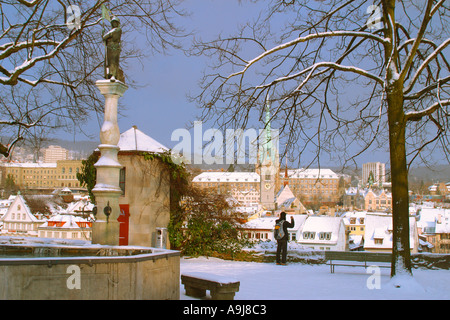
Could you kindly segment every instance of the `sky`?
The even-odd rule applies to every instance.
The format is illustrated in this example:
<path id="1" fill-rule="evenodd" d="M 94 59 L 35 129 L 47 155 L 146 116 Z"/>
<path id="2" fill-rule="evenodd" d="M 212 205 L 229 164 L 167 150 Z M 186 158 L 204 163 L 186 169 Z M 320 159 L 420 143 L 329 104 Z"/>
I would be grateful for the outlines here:
<path id="1" fill-rule="evenodd" d="M 169 148 L 173 148 L 179 141 L 171 141 L 171 136 L 174 131 L 181 128 L 186 128 L 200 113 L 195 104 L 188 101 L 187 94 L 198 91 L 197 83 L 200 79 L 208 61 L 207 57 L 189 57 L 180 51 L 171 50 L 167 55 L 157 54 L 147 57 L 143 64 L 137 63 L 124 71 L 127 77 L 131 77 L 141 85 L 146 85 L 137 89 L 129 88 L 120 101 L 127 108 L 121 111 L 122 115 L 119 119 L 119 128 L 122 133 L 135 125 L 143 132 Z M 195 36 L 212 39 L 221 32 L 232 34 L 236 31 L 237 27 L 258 14 L 259 10 L 264 7 L 264 3 L 253 4 L 246 1 L 240 3 L 236 0 L 186 0 L 182 7 L 191 12 L 190 16 L 183 18 L 179 18 L 180 24 L 188 30 L 194 30 Z M 389 158 L 387 150 L 378 150 L 374 152 L 370 152 L 358 158 L 360 167 L 363 162 L 381 161 L 387 163 Z M 93 116 L 83 129 L 95 140 L 99 140 L 98 135 L 103 119 Z M 80 133 L 57 134 L 58 136 L 71 140 L 86 140 L 85 136 Z M 328 157 L 322 157 L 326 166 L 334 163 L 326 163 Z M 185 45 L 190 46 L 190 40 L 186 38 Z M 203 126 L 205 131 L 207 126 Z"/>
<path id="2" fill-rule="evenodd" d="M 167 55 L 159 54 L 148 57 L 143 65 L 137 63 L 128 70 L 124 71 L 127 77 L 131 77 L 140 84 L 147 86 L 137 89 L 129 88 L 120 101 L 126 108 L 119 119 L 119 128 L 122 133 L 135 125 L 142 131 L 167 147 L 171 148 L 179 142 L 170 140 L 173 131 L 180 128 L 186 128 L 196 117 L 199 113 L 199 109 L 187 100 L 187 94 L 198 89 L 197 83 L 201 79 L 202 73 L 208 60 L 204 57 L 187 56 L 181 51 L 171 50 Z M 195 35 L 204 38 L 212 38 L 221 32 L 232 33 L 236 30 L 238 25 L 245 22 L 253 14 L 257 14 L 256 5 L 251 3 L 239 4 L 237 0 L 188 0 L 183 3 L 187 11 L 191 12 L 190 16 L 179 19 L 181 24 L 188 30 L 193 30 Z M 103 119 L 93 116 L 84 129 L 87 133 L 95 138 L 98 136 Z M 67 133 L 62 135 L 69 140 L 74 140 L 74 133 Z M 86 137 L 81 134 L 75 133 L 75 140 L 86 140 Z M 190 40 L 186 38 L 185 44 L 190 47 Z"/>

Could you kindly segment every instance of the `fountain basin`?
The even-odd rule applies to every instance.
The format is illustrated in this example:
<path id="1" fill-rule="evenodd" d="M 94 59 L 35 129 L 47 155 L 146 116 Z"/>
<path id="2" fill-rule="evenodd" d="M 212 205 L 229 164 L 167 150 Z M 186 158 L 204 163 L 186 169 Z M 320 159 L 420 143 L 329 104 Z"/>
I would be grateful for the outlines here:
<path id="1" fill-rule="evenodd" d="M 78 299 L 83 300 L 129 300 L 154 299 L 158 300 L 179 299 L 180 255 L 178 251 L 146 247 L 130 246 L 111 246 L 93 245 L 65 240 L 63 244 L 43 238 L 34 238 L 29 242 L 19 243 L 15 240 L 8 242 L 2 237 L 0 241 L 0 299 L 33 299 L 66 300 Z"/>

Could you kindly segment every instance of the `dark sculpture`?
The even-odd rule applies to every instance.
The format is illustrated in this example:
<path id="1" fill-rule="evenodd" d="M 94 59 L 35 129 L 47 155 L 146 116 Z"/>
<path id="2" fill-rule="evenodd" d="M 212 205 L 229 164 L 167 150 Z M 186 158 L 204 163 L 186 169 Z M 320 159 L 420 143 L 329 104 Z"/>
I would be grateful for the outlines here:
<path id="1" fill-rule="evenodd" d="M 121 50 L 121 37 L 122 31 L 119 19 L 115 17 L 111 19 L 111 23 L 112 29 L 103 36 L 103 40 L 105 43 L 106 48 L 105 71 L 105 78 L 113 81 L 118 80 L 124 82 L 124 76 L 122 71 L 119 66 L 119 62 Z"/>

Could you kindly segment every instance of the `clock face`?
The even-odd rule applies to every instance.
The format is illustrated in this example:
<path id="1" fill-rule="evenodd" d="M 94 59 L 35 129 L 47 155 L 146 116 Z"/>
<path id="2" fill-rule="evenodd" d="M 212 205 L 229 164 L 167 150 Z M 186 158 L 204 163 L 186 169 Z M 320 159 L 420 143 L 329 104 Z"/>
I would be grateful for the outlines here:
<path id="1" fill-rule="evenodd" d="M 270 183 L 266 183 L 265 186 L 265 187 L 267 190 L 271 188 L 272 185 Z"/>

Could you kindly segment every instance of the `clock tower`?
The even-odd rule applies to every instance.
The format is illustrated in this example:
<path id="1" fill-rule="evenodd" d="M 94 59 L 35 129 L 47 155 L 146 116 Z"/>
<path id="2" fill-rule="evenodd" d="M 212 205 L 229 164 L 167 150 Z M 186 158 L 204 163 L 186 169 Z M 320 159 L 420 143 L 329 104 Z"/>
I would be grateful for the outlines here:
<path id="1" fill-rule="evenodd" d="M 261 133 L 260 138 L 258 157 L 257 170 L 260 176 L 260 204 L 267 210 L 275 210 L 276 208 L 275 204 L 276 186 L 278 185 L 279 175 L 279 171 L 278 130 L 272 130 L 270 123 L 270 106 L 267 100 L 266 107 L 265 126 Z"/>

